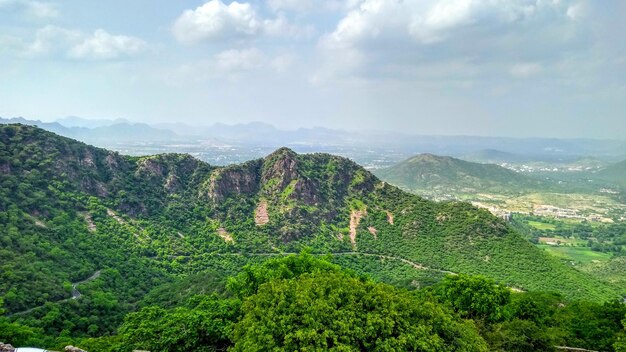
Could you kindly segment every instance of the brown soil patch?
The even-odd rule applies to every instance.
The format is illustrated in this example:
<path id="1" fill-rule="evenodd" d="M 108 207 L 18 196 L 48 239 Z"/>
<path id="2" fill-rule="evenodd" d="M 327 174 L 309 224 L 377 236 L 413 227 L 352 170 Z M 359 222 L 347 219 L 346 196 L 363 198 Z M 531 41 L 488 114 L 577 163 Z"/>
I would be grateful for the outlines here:
<path id="1" fill-rule="evenodd" d="M 353 247 L 356 247 L 356 241 L 357 229 L 359 224 L 362 217 L 366 215 L 367 211 L 365 210 L 352 210 L 350 217 L 350 223 L 349 228 L 350 240 Z"/>
<path id="2" fill-rule="evenodd" d="M 255 211 L 255 223 L 257 226 L 261 226 L 267 224 L 269 221 L 269 217 L 267 209 L 267 202 L 263 200 L 263 201 L 260 202 Z"/>
<path id="3" fill-rule="evenodd" d="M 373 227 L 369 226 L 371 227 L 368 227 L 368 231 L 373 235 L 376 240 L 377 238 L 377 229 Z"/>
<path id="4" fill-rule="evenodd" d="M 387 211 L 386 212 L 387 216 L 387 220 L 390 225 L 394 225 L 394 216 L 391 212 Z"/>
<path id="5" fill-rule="evenodd" d="M 217 231 L 218 234 L 225 242 L 230 243 L 234 243 L 234 240 L 231 234 L 227 232 L 224 228 L 218 228 Z"/>

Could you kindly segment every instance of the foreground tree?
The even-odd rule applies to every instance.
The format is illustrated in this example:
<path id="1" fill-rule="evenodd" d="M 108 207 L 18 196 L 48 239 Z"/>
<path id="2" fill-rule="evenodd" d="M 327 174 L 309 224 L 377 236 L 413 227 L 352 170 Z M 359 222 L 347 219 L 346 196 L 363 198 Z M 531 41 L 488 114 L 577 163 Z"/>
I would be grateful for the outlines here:
<path id="1" fill-rule="evenodd" d="M 242 307 L 243 318 L 234 326 L 234 351 L 300 350 L 310 351 L 487 351 L 486 344 L 471 323 L 455 321 L 449 313 L 432 303 L 420 301 L 409 294 L 386 285 L 356 278 L 341 273 L 320 272 L 304 274 L 297 278 L 273 280 L 259 286 L 258 293 L 245 300 Z"/>
<path id="2" fill-rule="evenodd" d="M 169 311 L 155 306 L 147 307 L 137 312 L 128 315 L 119 330 L 121 350 L 144 349 L 155 351 L 218 351 L 225 350 L 230 344 L 229 336 L 233 323 L 238 315 L 239 305 L 239 300 L 220 299 L 216 296 L 198 296 L 192 308 L 180 307 Z"/>
<path id="3" fill-rule="evenodd" d="M 497 284 L 492 280 L 479 276 L 462 275 L 447 276 L 442 282 L 439 287 L 438 294 L 441 299 L 451 305 L 453 309 L 459 313 L 464 318 L 480 320 L 487 323 L 495 322 L 503 319 L 504 308 L 510 299 L 510 290 L 506 287 Z"/>

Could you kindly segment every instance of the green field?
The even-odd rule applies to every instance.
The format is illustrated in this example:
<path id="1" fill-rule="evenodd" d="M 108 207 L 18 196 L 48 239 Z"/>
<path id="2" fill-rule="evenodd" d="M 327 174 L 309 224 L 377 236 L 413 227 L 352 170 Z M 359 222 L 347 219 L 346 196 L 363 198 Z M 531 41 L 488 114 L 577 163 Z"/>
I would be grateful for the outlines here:
<path id="1" fill-rule="evenodd" d="M 611 254 L 593 251 L 588 247 L 557 246 L 545 245 L 541 244 L 536 246 L 561 259 L 571 261 L 582 264 L 589 264 L 595 261 L 609 261 L 611 258 Z"/>
<path id="2" fill-rule="evenodd" d="M 537 221 L 528 221 L 528 225 L 536 229 L 541 230 L 547 230 L 552 231 L 556 229 L 556 225 L 552 224 L 545 223 Z"/>

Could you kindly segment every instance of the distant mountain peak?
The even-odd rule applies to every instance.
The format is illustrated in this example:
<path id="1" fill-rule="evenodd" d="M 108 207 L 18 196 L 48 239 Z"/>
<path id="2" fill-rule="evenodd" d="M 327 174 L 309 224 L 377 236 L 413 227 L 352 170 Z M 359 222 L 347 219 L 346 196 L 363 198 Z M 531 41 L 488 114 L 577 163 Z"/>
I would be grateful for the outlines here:
<path id="1" fill-rule="evenodd" d="M 535 188 L 545 184 L 541 181 L 494 164 L 483 164 L 466 161 L 447 156 L 442 156 L 427 153 L 417 155 L 389 168 L 380 170 L 376 173 L 382 179 L 406 189 L 413 190 L 435 190 L 444 191 L 454 189 L 470 189 L 484 191 L 491 189 L 509 190 L 517 190 L 525 188 Z"/>

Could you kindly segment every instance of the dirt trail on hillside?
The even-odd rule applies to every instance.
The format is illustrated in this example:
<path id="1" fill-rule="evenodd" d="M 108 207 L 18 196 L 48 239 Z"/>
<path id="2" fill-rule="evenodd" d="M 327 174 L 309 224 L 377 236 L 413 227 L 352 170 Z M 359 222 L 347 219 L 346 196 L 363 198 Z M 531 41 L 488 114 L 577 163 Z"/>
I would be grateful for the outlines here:
<path id="1" fill-rule="evenodd" d="M 101 270 L 97 270 L 94 274 L 87 278 L 78 282 L 72 283 L 72 297 L 51 302 L 54 303 L 61 303 L 80 298 L 82 295 L 77 289 L 78 285 L 97 279 L 101 274 Z M 26 310 L 6 315 L 7 316 L 22 315 L 27 314 L 46 305 L 42 305 L 40 306 L 34 307 Z"/>

